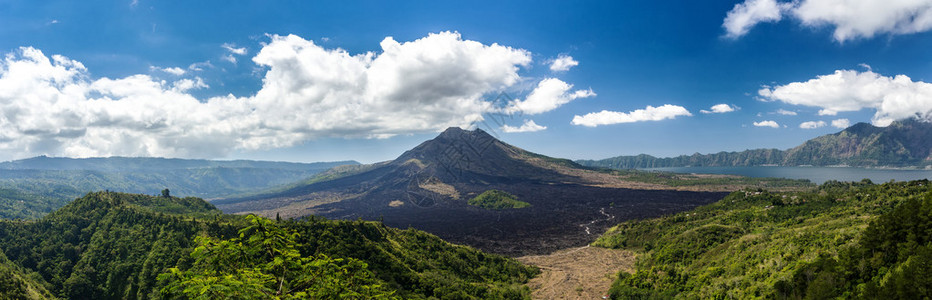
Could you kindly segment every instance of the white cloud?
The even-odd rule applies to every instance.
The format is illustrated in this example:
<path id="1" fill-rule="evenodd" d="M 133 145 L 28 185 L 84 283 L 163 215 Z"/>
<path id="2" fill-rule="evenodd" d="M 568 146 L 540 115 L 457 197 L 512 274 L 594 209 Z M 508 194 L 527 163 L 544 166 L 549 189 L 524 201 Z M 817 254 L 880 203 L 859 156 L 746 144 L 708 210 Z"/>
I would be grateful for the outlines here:
<path id="1" fill-rule="evenodd" d="M 225 43 L 220 46 L 230 52 L 225 55 L 221 56 L 221 59 L 229 62 L 233 64 L 237 64 L 237 60 L 236 56 L 240 56 L 245 55 L 248 53 L 247 49 L 244 47 L 236 47 L 235 44 L 229 43 Z"/>
<path id="2" fill-rule="evenodd" d="M 778 123 L 772 120 L 767 120 L 759 122 L 754 122 L 753 125 L 759 127 L 766 127 L 779 128 L 780 126 Z"/>
<path id="3" fill-rule="evenodd" d="M 221 59 L 229 62 L 233 64 L 237 64 L 237 60 L 235 56 L 231 54 L 226 54 L 228 55 L 221 56 Z"/>
<path id="4" fill-rule="evenodd" d="M 536 124 L 533 120 L 527 120 L 519 127 L 515 127 L 507 125 L 502 126 L 502 130 L 507 133 L 535 132 L 540 131 L 547 129 L 547 127 Z"/>
<path id="5" fill-rule="evenodd" d="M 879 126 L 887 126 L 893 121 L 915 116 L 926 118 L 932 113 L 932 84 L 919 81 L 913 81 L 905 75 L 899 75 L 888 77 L 869 71 L 838 70 L 832 74 L 819 76 L 806 82 L 796 82 L 774 87 L 765 87 L 758 92 L 767 101 L 781 101 L 789 104 L 816 107 L 821 108 L 818 115 L 835 115 L 840 112 L 858 111 L 865 108 L 877 110 L 872 119 L 873 124 Z"/>
<path id="6" fill-rule="evenodd" d="M 206 88 L 210 87 L 199 77 L 195 77 L 193 80 L 187 78 L 175 81 L 172 85 L 171 89 L 177 92 L 182 93 L 192 89 L 197 89 Z"/>
<path id="7" fill-rule="evenodd" d="M 261 89 L 251 97 L 227 96 L 199 99 L 187 93 L 191 89 L 207 87 L 199 78 L 184 78 L 170 83 L 145 75 L 134 75 L 123 78 L 92 78 L 89 71 L 79 62 L 57 55 L 50 58 L 37 49 L 26 47 L 6 56 L 0 63 L 0 154 L 4 160 L 42 154 L 74 157 L 107 156 L 221 157 L 235 149 L 264 149 L 289 146 L 322 137 L 385 137 L 397 134 L 438 131 L 453 126 L 468 127 L 493 108 L 484 96 L 498 92 L 521 81 L 518 70 L 531 62 L 530 52 L 496 44 L 487 45 L 464 39 L 456 32 L 441 32 L 413 41 L 400 43 L 389 37 L 381 41 L 382 51 L 352 55 L 341 49 L 326 49 L 294 35 L 273 37 L 252 60 L 266 70 Z"/>
<path id="8" fill-rule="evenodd" d="M 153 66 L 150 66 L 150 70 L 160 71 L 163 72 L 178 76 L 184 75 L 187 72 L 183 69 L 178 67 L 171 67 L 161 68 Z"/>
<path id="9" fill-rule="evenodd" d="M 704 114 L 719 113 L 725 113 L 732 112 L 736 110 L 736 108 L 730 105 L 726 104 L 716 104 L 711 107 L 710 110 L 700 110 L 700 112 Z"/>
<path id="10" fill-rule="evenodd" d="M 213 68 L 213 66 L 209 60 L 208 61 L 193 63 L 192 64 L 188 66 L 188 69 L 192 71 L 203 71 L 204 68 Z"/>
<path id="11" fill-rule="evenodd" d="M 578 65 L 579 63 L 578 61 L 574 60 L 572 56 L 566 55 L 561 53 L 557 58 L 551 61 L 550 68 L 551 71 L 559 72 L 560 71 L 567 71 L 571 68 Z"/>
<path id="12" fill-rule="evenodd" d="M 673 119 L 679 116 L 693 116 L 690 112 L 681 106 L 666 104 L 659 107 L 648 106 L 644 109 L 638 109 L 627 113 L 604 110 L 596 113 L 589 113 L 583 116 L 575 115 L 571 123 L 574 125 L 580 125 L 590 127 L 595 127 L 601 125 L 605 125 L 646 121 L 658 121 L 666 119 Z"/>
<path id="13" fill-rule="evenodd" d="M 776 0 L 747 0 L 743 3 L 736 4 L 727 14 L 722 26 L 726 31 L 726 37 L 734 39 L 743 36 L 755 25 L 762 22 L 776 22 L 781 20 L 783 11 L 787 5 L 778 3 Z"/>
<path id="14" fill-rule="evenodd" d="M 823 127 L 827 125 L 826 122 L 822 121 L 809 121 L 805 122 L 802 122 L 799 126 L 799 128 L 806 129 L 814 129 Z"/>
<path id="15" fill-rule="evenodd" d="M 850 122 L 848 119 L 842 118 L 844 119 L 837 119 L 832 121 L 831 124 L 834 127 L 842 129 L 846 128 L 850 126 Z"/>
<path id="16" fill-rule="evenodd" d="M 797 114 L 797 112 L 783 109 L 779 109 L 774 113 L 781 115 L 796 116 Z"/>
<path id="17" fill-rule="evenodd" d="M 815 28 L 829 26 L 834 28 L 833 36 L 836 41 L 841 42 L 858 38 L 870 38 L 879 34 L 908 34 L 922 32 L 932 29 L 932 2 L 924 0 L 897 0 L 893 1 L 873 0 L 852 1 L 848 0 L 804 0 L 779 3 L 774 0 L 749 0 L 737 5 L 727 14 L 723 26 L 726 30 L 726 36 L 736 38 L 745 35 L 751 27 L 761 22 L 775 22 L 788 15 L 800 21 L 802 25 Z"/>
<path id="18" fill-rule="evenodd" d="M 578 98 L 584 98 L 591 97 L 596 95 L 591 89 L 570 91 L 574 86 L 555 78 L 548 78 L 539 82 L 536 88 L 527 96 L 525 100 L 517 100 L 512 103 L 506 108 L 506 112 L 511 113 L 520 112 L 531 115 L 538 114 L 554 110 L 560 106 Z"/>
<path id="19" fill-rule="evenodd" d="M 229 51 L 231 54 L 240 55 L 240 56 L 245 55 L 248 53 L 247 49 L 244 47 L 236 47 L 235 44 L 230 43 L 226 43 L 222 45 L 221 46 L 221 47 Z"/>

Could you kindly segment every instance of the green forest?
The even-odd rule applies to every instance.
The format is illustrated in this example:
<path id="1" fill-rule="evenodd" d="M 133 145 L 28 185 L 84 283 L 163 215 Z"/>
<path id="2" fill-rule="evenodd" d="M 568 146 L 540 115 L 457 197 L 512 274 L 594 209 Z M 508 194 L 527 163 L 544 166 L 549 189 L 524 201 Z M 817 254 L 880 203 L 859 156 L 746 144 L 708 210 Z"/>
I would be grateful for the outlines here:
<path id="1" fill-rule="evenodd" d="M 592 245 L 628 249 L 639 253 L 635 273 L 621 272 L 611 288 L 613 299 L 746 299 L 751 298 L 794 299 L 863 298 L 915 299 L 932 297 L 932 276 L 932 225 L 932 189 L 928 180 L 874 184 L 866 180 L 861 182 L 827 182 L 811 192 L 773 193 L 761 190 L 735 192 L 716 203 L 663 218 L 625 222 L 611 229 Z"/>
<path id="2" fill-rule="evenodd" d="M 165 298 L 202 298 L 206 299 L 251 298 L 285 299 L 305 297 L 331 299 L 403 298 L 408 299 L 444 298 L 461 299 L 482 298 L 527 299 L 530 291 L 522 285 L 540 271 L 503 256 L 483 253 L 473 248 L 450 244 L 430 234 L 412 229 L 401 230 L 387 227 L 378 222 L 358 221 L 332 221 L 313 217 L 303 220 L 270 220 L 252 216 L 225 215 L 205 201 L 194 197 L 153 196 L 102 191 L 88 194 L 37 220 L 0 220 L 0 272 L 4 275 L 0 281 L 0 290 L 0 298 L 138 299 Z"/>
<path id="3" fill-rule="evenodd" d="M 517 200 L 517 197 L 507 192 L 492 189 L 484 192 L 471 199 L 466 202 L 470 205 L 482 208 L 494 210 L 515 209 L 523 208 L 531 206 L 529 203 L 523 201 Z"/>

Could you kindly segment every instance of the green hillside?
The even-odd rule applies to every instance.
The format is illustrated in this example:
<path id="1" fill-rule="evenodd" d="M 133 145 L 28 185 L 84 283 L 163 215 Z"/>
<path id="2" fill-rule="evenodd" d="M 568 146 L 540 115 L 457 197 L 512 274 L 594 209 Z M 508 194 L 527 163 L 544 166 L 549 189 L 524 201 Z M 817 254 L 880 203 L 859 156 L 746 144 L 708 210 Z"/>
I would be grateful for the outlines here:
<path id="1" fill-rule="evenodd" d="M 240 236 L 240 231 L 251 224 L 244 216 L 224 215 L 208 203 L 193 197 L 181 198 L 107 192 L 91 193 L 36 221 L 0 221 L 0 249 L 14 266 L 37 274 L 37 279 L 55 296 L 72 299 L 145 299 L 169 296 L 171 289 L 165 289 L 172 282 L 170 276 L 158 277 L 174 267 L 181 272 L 204 270 L 201 258 L 191 254 L 204 238 L 222 241 L 238 238 L 252 238 L 251 234 Z M 312 218 L 307 220 L 274 222 L 275 226 L 296 234 L 288 247 L 295 249 L 301 258 L 309 258 L 313 262 L 345 262 L 363 274 L 372 274 L 368 281 L 399 297 L 414 299 L 435 297 L 474 298 L 526 298 L 529 292 L 521 285 L 538 271 L 505 257 L 483 253 L 471 248 L 449 244 L 432 235 L 420 231 L 388 228 L 376 222 L 352 221 L 334 221 Z M 316 259 L 324 255 L 328 260 Z"/>
<path id="2" fill-rule="evenodd" d="M 9 261 L 3 253 L 0 253 L 0 299 L 54 299 L 51 293 L 42 285 L 38 283 L 36 279 L 28 275 L 19 268 Z"/>
<path id="3" fill-rule="evenodd" d="M 595 246 L 630 249 L 640 253 L 634 274 L 620 273 L 611 290 L 612 296 L 617 299 L 676 298 L 721 299 L 773 298 L 782 299 L 824 299 L 839 296 L 846 298 L 890 298 L 913 299 L 919 296 L 930 297 L 926 273 L 932 272 L 932 243 L 932 186 L 925 180 L 882 184 L 829 182 L 810 192 L 774 193 L 763 191 L 746 191 L 733 193 L 717 203 L 663 218 L 625 222 L 611 229 L 595 242 Z"/>
<path id="4" fill-rule="evenodd" d="M 467 201 L 468 204 L 474 206 L 486 209 L 498 210 L 523 208 L 531 206 L 529 203 L 523 201 L 517 200 L 517 197 L 509 193 L 502 191 L 492 189 L 494 190 L 488 190 Z"/>

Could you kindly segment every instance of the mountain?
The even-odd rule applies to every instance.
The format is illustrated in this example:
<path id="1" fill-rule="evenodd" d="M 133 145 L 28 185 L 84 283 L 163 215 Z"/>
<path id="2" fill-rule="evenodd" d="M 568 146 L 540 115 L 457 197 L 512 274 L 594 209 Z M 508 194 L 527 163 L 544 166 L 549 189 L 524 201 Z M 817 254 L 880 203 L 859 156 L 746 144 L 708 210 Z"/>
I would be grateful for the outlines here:
<path id="1" fill-rule="evenodd" d="M 155 194 L 167 188 L 177 195 L 211 198 L 250 193 L 303 180 L 336 166 L 359 163 L 354 161 L 311 163 L 300 163 L 249 161 L 245 160 L 227 161 L 150 158 L 134 158 L 120 157 L 76 159 L 72 158 L 54 158 L 42 156 L 33 158 L 0 163 L 0 219 L 34 219 L 61 207 L 66 203 L 91 191 L 108 190 L 135 193 Z"/>
<path id="2" fill-rule="evenodd" d="M 250 242 L 258 234 L 241 231 L 251 225 L 251 218 L 224 214 L 202 199 L 142 195 L 102 191 L 87 194 L 39 220 L 29 221 L 0 220 L 0 280 L 0 299 L 43 299 L 50 295 L 71 299 L 153 299 L 172 298 L 163 289 L 169 283 L 160 276 L 175 268 L 182 272 L 199 270 L 206 261 L 217 262 L 219 258 L 193 255 L 195 248 L 212 246 L 204 237 L 216 243 L 241 236 Z M 306 273 L 295 273 L 305 277 L 324 267 L 340 266 L 341 262 L 356 261 L 350 271 L 404 299 L 479 299 L 484 298 L 513 299 L 528 298 L 529 291 L 521 285 L 539 272 L 534 268 L 525 266 L 512 259 L 449 243 L 422 231 L 393 229 L 375 222 L 353 221 L 329 221 L 318 217 L 300 221 L 266 221 L 262 226 L 280 228 L 287 232 L 288 243 L 265 245 L 295 251 L 298 256 L 327 265 L 309 265 Z M 327 273 L 316 281 L 336 284 L 341 275 Z M 249 287 L 243 284 L 226 289 L 226 293 L 236 293 Z M 258 266 L 242 265 L 255 274 Z M 214 277 L 202 283 L 204 287 L 219 279 Z M 210 298 L 232 298 L 236 297 L 212 294 Z M 237 259 L 250 254 L 236 252 Z M 349 278 L 355 282 L 361 278 Z"/>
<path id="3" fill-rule="evenodd" d="M 666 158 L 657 158 L 649 155 L 621 156 L 599 160 L 580 160 L 576 162 L 586 166 L 622 169 L 700 166 L 758 166 L 765 165 L 802 166 L 806 165 L 823 166 L 844 165 L 866 167 L 924 167 L 932 165 L 932 123 L 915 119 L 906 119 L 892 123 L 886 127 L 878 127 L 865 123 L 858 123 L 837 133 L 821 136 L 807 141 L 801 145 L 787 150 L 767 149 L 759 149 L 736 152 L 722 152 L 711 154 L 697 154 Z"/>
<path id="4" fill-rule="evenodd" d="M 719 199 L 726 194 L 719 192 L 693 192 L 675 191 L 666 186 L 623 180 L 625 176 L 587 169 L 569 160 L 553 158 L 529 152 L 505 143 L 478 129 L 471 131 L 451 127 L 432 140 L 426 141 L 391 161 L 330 174 L 323 178 L 279 192 L 240 198 L 221 199 L 211 202 L 227 213 L 256 213 L 261 215 L 294 218 L 316 215 L 338 219 L 382 220 L 387 225 L 401 228 L 412 227 L 430 232 L 452 242 L 470 245 L 487 251 L 512 255 L 549 252 L 590 242 L 598 232 L 609 225 L 608 220 L 650 217 L 687 209 Z M 469 205 L 469 200 L 485 192 L 494 190 L 505 192 L 515 208 L 498 210 Z M 489 207 L 504 207 L 496 204 Z"/>

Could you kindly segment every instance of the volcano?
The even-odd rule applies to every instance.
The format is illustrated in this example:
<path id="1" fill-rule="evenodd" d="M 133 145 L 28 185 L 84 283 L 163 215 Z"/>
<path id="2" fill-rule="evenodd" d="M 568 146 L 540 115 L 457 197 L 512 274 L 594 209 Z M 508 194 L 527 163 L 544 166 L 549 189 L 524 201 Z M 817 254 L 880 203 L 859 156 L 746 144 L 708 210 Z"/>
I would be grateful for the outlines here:
<path id="1" fill-rule="evenodd" d="M 217 200 L 212 202 L 227 213 L 246 213 L 293 218 L 316 215 L 334 219 L 349 219 L 380 220 L 389 226 L 405 228 L 412 227 L 432 233 L 452 242 L 469 245 L 486 251 L 509 255 L 542 254 L 565 248 L 589 243 L 608 227 L 626 219 L 651 217 L 685 210 L 721 199 L 726 193 L 623 188 L 611 181 L 616 180 L 567 160 L 539 155 L 502 142 L 481 129 L 471 130 L 450 127 L 434 139 L 426 141 L 389 162 L 333 169 L 307 182 L 282 191 L 243 198 Z M 531 206 L 518 209 L 491 210 L 469 205 L 467 201 L 488 190 L 506 191 Z"/>

